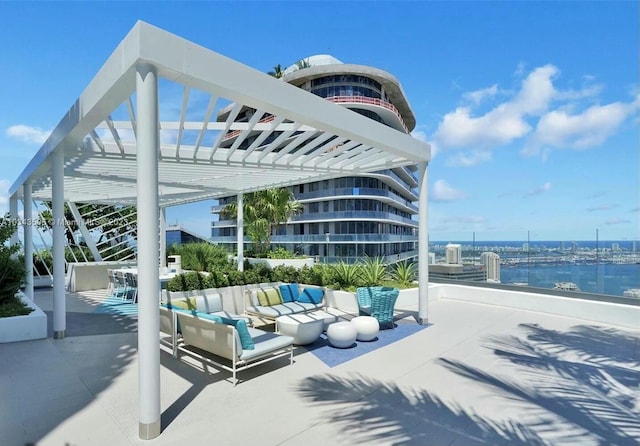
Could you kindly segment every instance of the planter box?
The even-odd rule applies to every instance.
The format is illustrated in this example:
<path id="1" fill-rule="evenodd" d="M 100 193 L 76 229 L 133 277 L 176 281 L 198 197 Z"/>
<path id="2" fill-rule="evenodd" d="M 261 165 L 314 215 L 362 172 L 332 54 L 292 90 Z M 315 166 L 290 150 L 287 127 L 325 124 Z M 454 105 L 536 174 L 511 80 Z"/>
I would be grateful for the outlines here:
<path id="1" fill-rule="evenodd" d="M 252 265 L 259 264 L 265 264 L 271 269 L 281 265 L 288 266 L 292 266 L 298 269 L 300 269 L 305 266 L 312 267 L 314 266 L 315 262 L 314 258 L 294 259 L 278 259 L 248 258 L 248 262 Z"/>
<path id="2" fill-rule="evenodd" d="M 48 275 L 44 275 L 40 276 L 34 275 L 34 288 L 49 288 L 53 286 L 53 280 L 52 276 Z"/>
<path id="3" fill-rule="evenodd" d="M 34 309 L 30 314 L 5 318 L 0 318 L 0 343 L 16 342 L 21 341 L 47 338 L 47 317 L 45 313 L 31 301 L 20 291 L 19 296 L 23 303 Z"/>

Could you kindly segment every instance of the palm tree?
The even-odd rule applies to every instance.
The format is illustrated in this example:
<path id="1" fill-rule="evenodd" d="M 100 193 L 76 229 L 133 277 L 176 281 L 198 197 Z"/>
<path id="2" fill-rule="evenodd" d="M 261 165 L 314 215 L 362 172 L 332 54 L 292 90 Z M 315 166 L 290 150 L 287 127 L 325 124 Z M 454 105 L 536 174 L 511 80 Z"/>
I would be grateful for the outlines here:
<path id="1" fill-rule="evenodd" d="M 247 235 L 253 240 L 257 254 L 268 250 L 271 242 L 271 237 L 275 231 L 292 216 L 302 211 L 303 206 L 299 201 L 295 200 L 292 192 L 285 188 L 273 188 L 247 194 L 244 198 L 243 205 L 243 211 Z M 224 207 L 223 214 L 237 219 L 237 202 L 233 202 Z"/>
<path id="2" fill-rule="evenodd" d="M 283 77 L 284 73 L 284 71 L 281 65 L 282 64 L 276 64 L 278 65 L 274 66 L 273 71 L 270 71 L 266 74 L 269 74 L 271 76 L 279 79 Z"/>

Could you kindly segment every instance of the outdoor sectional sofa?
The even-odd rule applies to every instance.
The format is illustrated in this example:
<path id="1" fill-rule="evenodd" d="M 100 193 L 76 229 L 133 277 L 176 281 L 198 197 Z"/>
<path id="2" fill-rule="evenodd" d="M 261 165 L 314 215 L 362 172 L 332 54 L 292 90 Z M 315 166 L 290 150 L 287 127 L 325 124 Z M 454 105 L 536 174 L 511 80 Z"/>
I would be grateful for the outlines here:
<path id="1" fill-rule="evenodd" d="M 193 357 L 208 364 L 231 372 L 234 386 L 238 383 L 237 372 L 279 358 L 288 356 L 291 365 L 293 361 L 293 337 L 271 333 L 249 327 L 247 323 L 248 318 L 238 315 L 232 315 L 223 311 L 206 312 L 207 309 L 218 309 L 217 305 L 220 295 L 213 293 L 190 297 L 170 298 L 159 306 L 160 318 L 161 343 L 171 348 L 173 357 L 178 358 L 183 354 Z"/>
<path id="2" fill-rule="evenodd" d="M 246 290 L 247 302 L 247 306 L 245 312 L 250 315 L 269 320 L 274 320 L 280 316 L 313 312 L 324 309 L 326 305 L 325 289 L 320 287 L 305 285 L 300 285 L 296 283 L 283 283 L 276 285 L 262 286 L 255 288 Z"/>

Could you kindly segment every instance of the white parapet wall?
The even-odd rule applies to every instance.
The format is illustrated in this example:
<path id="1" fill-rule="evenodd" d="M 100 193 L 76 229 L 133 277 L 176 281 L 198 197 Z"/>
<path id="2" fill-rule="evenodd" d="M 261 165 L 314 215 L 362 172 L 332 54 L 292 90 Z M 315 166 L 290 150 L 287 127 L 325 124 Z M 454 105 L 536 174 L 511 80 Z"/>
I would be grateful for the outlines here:
<path id="1" fill-rule="evenodd" d="M 42 339 L 47 337 L 47 315 L 20 291 L 19 296 L 22 302 L 34 310 L 29 315 L 16 316 L 4 318 L 0 318 L 0 343 L 16 342 L 29 340 Z"/>
<path id="2" fill-rule="evenodd" d="M 636 330 L 640 329 L 640 307 L 636 306 L 576 298 L 558 296 L 521 291 L 517 291 L 448 284 L 436 284 L 438 296 L 442 299 L 455 300 L 507 307 L 526 310 L 593 321 Z"/>
<path id="3" fill-rule="evenodd" d="M 136 266 L 136 261 L 130 261 L 118 262 L 116 261 L 107 261 L 103 262 L 89 262 L 69 263 L 66 280 L 68 284 L 68 291 L 73 292 L 104 289 L 108 288 L 108 277 L 107 270 L 125 267 L 132 267 Z"/>

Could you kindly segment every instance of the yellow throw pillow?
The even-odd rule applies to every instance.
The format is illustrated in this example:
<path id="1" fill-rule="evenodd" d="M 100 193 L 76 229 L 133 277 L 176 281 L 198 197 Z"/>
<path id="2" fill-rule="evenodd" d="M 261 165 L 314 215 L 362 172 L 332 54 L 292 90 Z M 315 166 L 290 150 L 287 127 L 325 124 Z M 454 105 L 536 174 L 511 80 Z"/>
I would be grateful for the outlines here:
<path id="1" fill-rule="evenodd" d="M 171 301 L 170 303 L 172 308 L 177 308 L 187 310 L 195 310 L 197 309 L 196 305 L 195 298 L 188 298 L 185 300 L 181 300 Z"/>
<path id="2" fill-rule="evenodd" d="M 280 294 L 279 289 L 272 288 L 268 289 L 264 289 L 258 290 L 257 294 L 258 300 L 260 306 L 270 306 L 280 304 L 282 303 L 282 298 Z"/>

